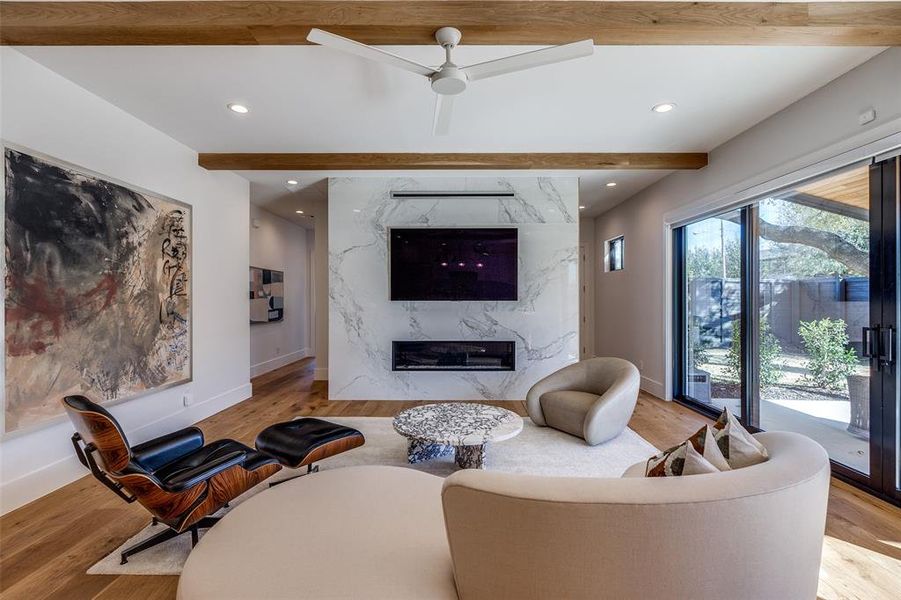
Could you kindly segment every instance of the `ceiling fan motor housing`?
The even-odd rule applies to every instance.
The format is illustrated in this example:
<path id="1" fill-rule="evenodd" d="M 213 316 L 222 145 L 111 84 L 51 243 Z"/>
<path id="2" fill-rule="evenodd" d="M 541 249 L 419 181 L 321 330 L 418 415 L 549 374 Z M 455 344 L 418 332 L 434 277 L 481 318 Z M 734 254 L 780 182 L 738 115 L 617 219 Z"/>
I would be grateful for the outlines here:
<path id="1" fill-rule="evenodd" d="M 463 70 L 452 64 L 446 63 L 441 69 L 430 77 L 431 85 L 434 92 L 444 95 L 455 95 L 464 91 L 467 86 L 467 76 Z"/>

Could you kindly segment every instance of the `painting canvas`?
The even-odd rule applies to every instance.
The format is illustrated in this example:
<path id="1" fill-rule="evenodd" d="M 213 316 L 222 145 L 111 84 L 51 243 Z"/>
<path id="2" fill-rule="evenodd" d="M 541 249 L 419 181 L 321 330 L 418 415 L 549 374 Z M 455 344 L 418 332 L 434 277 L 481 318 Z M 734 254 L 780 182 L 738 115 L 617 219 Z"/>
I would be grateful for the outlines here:
<path id="1" fill-rule="evenodd" d="M 284 275 L 282 271 L 250 267 L 249 289 L 250 297 L 250 323 L 264 323 L 276 321 L 281 321 L 284 317 Z"/>
<path id="2" fill-rule="evenodd" d="M 62 415 L 61 397 L 80 393 L 100 402 L 120 400 L 191 380 L 191 213 L 188 205 L 129 188 L 71 166 L 5 148 L 5 234 L 6 258 L 4 430 L 10 432 L 36 426 Z"/>

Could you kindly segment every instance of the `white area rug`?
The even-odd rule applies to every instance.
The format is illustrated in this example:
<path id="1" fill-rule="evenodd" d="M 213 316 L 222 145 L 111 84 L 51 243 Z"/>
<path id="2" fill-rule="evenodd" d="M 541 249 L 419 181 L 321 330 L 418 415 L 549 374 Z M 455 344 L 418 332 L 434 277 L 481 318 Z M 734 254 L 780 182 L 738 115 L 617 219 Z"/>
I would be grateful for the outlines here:
<path id="1" fill-rule="evenodd" d="M 523 432 L 515 438 L 489 445 L 486 468 L 490 471 L 558 476 L 601 477 L 619 477 L 627 467 L 656 453 L 657 449 L 630 429 L 626 429 L 620 436 L 602 445 L 590 447 L 582 440 L 550 428 L 538 427 L 525 418 Z M 378 464 L 409 467 L 445 477 L 456 471 L 452 456 L 413 465 L 406 463 L 406 440 L 393 431 L 391 418 L 377 417 L 328 417 L 329 421 L 356 428 L 364 434 L 366 442 L 363 446 L 319 463 L 321 470 L 350 466 Z M 162 530 L 163 525 L 148 526 L 88 570 L 87 574 L 110 575 L 178 575 L 191 549 L 191 534 L 186 534 L 131 557 L 126 565 L 119 565 L 122 550 Z M 283 469 L 271 479 L 252 489 L 231 503 L 231 507 L 268 488 L 268 482 L 288 478 L 298 473 Z M 298 514 L 302 514 L 303 507 L 298 507 Z M 224 514 L 228 508 L 217 514 Z"/>

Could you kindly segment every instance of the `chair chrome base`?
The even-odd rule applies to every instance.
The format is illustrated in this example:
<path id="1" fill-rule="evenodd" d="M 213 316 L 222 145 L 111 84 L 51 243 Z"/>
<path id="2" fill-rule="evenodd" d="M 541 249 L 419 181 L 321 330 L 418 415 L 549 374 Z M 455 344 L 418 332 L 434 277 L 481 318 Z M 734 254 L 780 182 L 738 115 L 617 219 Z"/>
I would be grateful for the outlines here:
<path id="1" fill-rule="evenodd" d="M 268 483 L 270 488 L 278 485 L 282 483 L 296 479 L 310 474 L 319 472 L 319 465 L 309 464 L 306 472 L 301 474 L 297 475 L 273 482 Z"/>
<path id="2" fill-rule="evenodd" d="M 199 538 L 198 530 L 210 528 L 217 523 L 220 517 L 207 516 L 202 519 L 185 531 L 179 532 L 174 529 L 169 527 L 145 540 L 134 545 L 128 548 L 121 553 L 121 564 L 125 565 L 128 561 L 128 557 L 170 540 L 182 534 L 190 531 L 192 538 L 192 547 L 196 546 Z M 150 525 L 154 526 L 157 525 L 158 521 L 155 517 Z"/>

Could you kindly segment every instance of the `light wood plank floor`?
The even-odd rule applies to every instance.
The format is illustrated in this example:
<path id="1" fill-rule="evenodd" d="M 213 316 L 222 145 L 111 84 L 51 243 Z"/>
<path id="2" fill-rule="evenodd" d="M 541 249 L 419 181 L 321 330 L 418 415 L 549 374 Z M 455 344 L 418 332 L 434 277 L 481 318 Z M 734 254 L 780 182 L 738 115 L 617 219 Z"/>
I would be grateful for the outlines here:
<path id="1" fill-rule="evenodd" d="M 158 576 L 86 576 L 85 570 L 147 524 L 148 515 L 139 505 L 126 505 L 96 481 L 87 476 L 0 518 L 0 595 L 5 599 L 56 599 L 149 600 L 174 598 L 178 578 Z M 898 599 L 901 588 L 901 510 L 833 479 L 819 595 L 824 599 Z M 254 379 L 254 397 L 209 418 L 199 424 L 209 439 L 231 437 L 250 444 L 263 426 L 299 415 L 336 416 L 391 416 L 417 402 L 367 401 L 328 401 L 325 385 L 312 382 L 312 360 L 303 360 Z M 678 443 L 708 421 L 684 407 L 642 394 L 630 426 L 654 445 L 662 448 Z M 524 402 L 507 402 L 502 405 L 524 415 Z"/>

